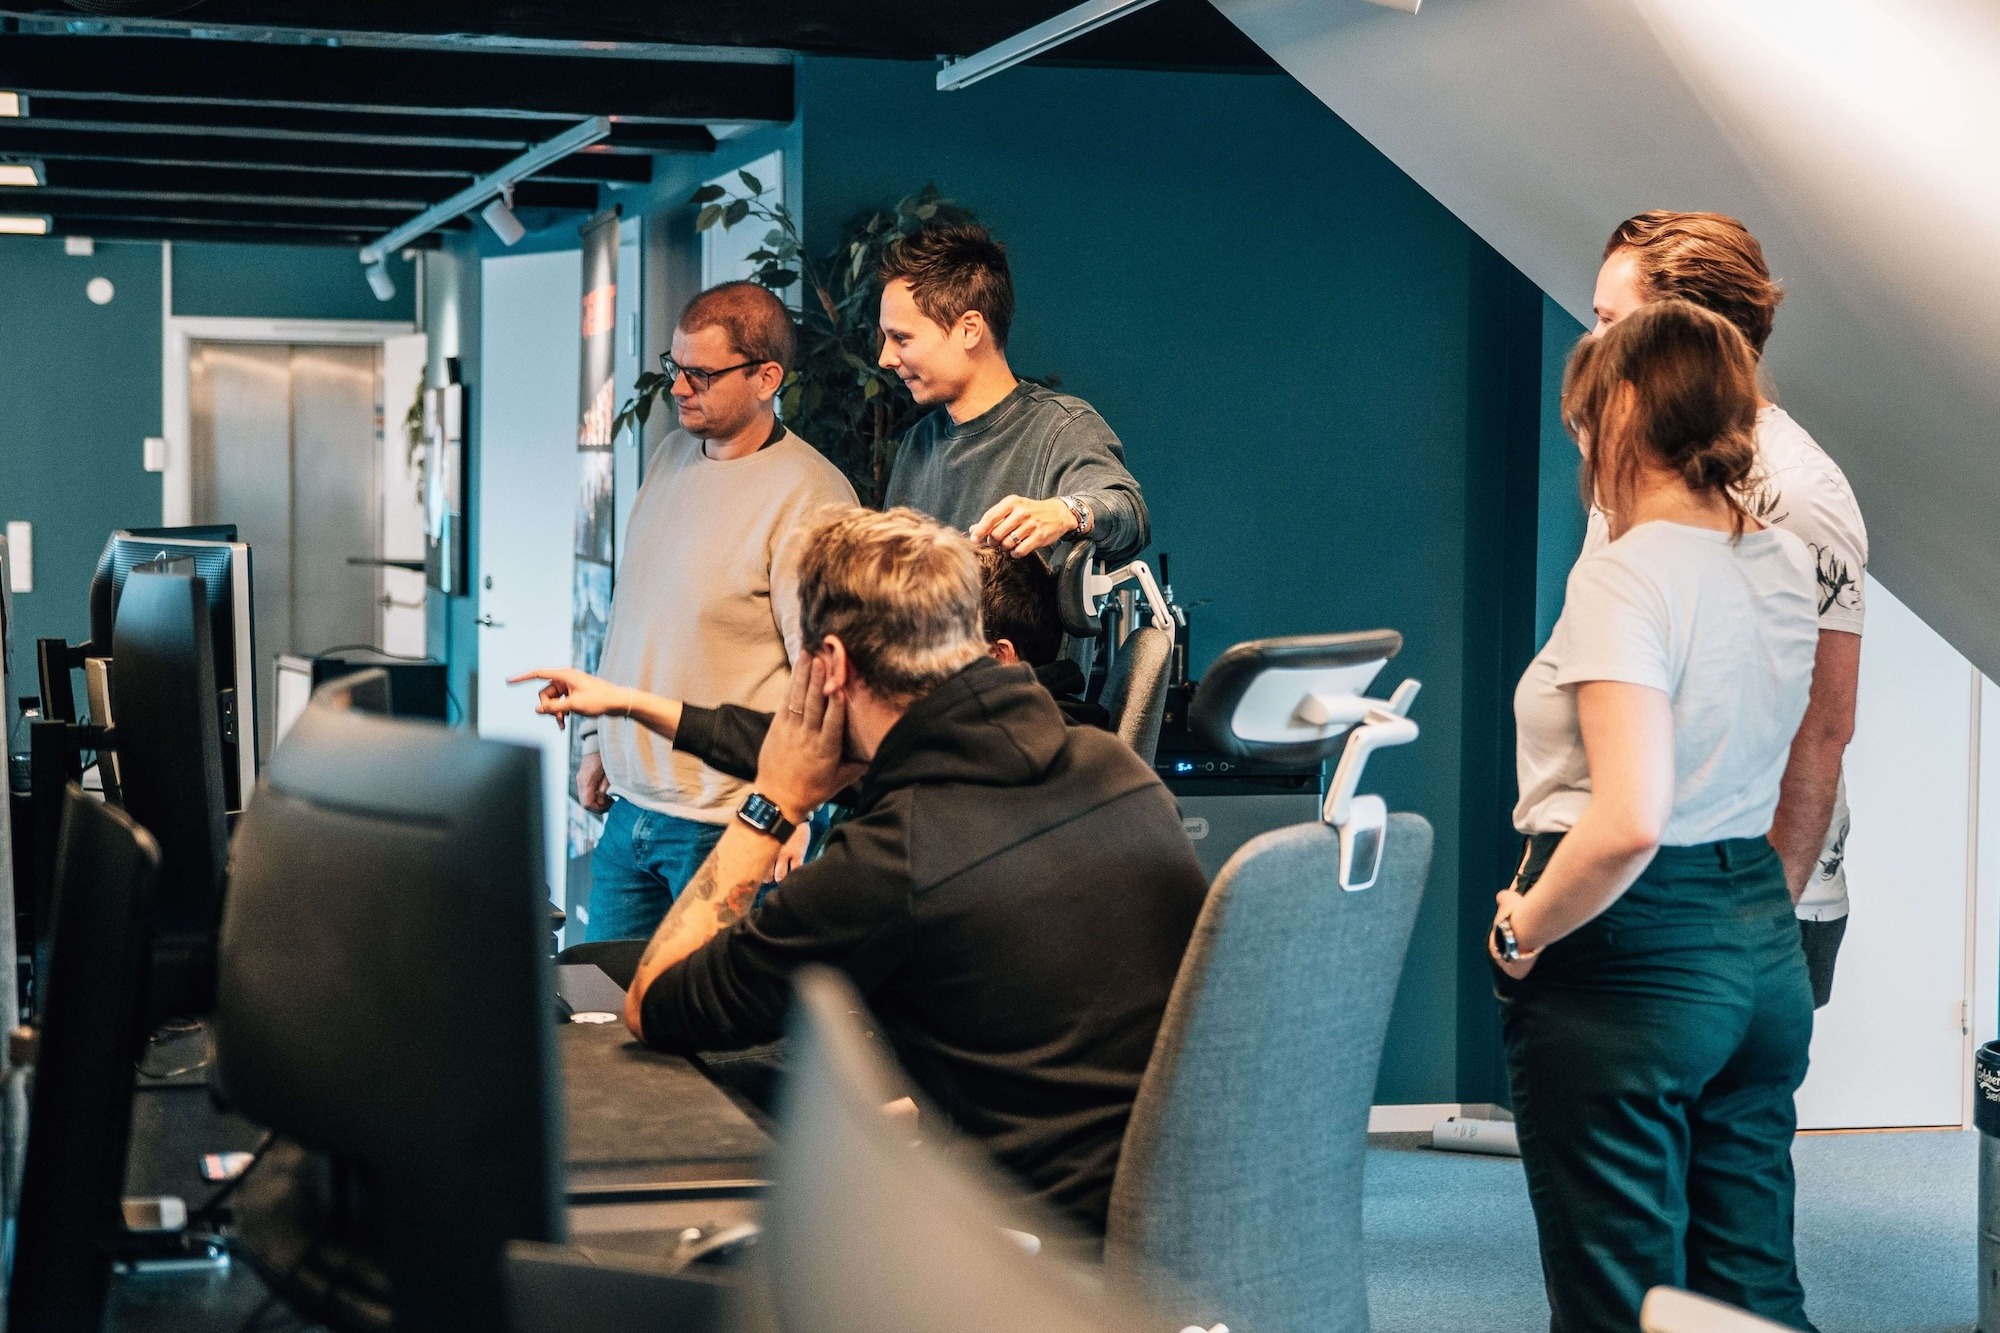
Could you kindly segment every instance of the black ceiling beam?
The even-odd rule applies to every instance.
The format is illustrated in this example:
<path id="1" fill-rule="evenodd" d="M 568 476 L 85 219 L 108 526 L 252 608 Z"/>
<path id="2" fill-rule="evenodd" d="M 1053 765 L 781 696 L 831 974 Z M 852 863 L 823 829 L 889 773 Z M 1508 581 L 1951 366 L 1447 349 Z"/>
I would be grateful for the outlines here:
<path id="1" fill-rule="evenodd" d="M 585 117 L 599 115 L 670 122 L 789 121 L 794 107 L 790 66 L 294 45 L 180 38 L 18 35 L 0 35 L 0 87 L 36 94 L 78 94 L 139 100 L 386 111 L 432 110 L 453 113 Z"/>
<path id="2" fill-rule="evenodd" d="M 112 218 L 73 214 L 58 214 L 53 217 L 52 234 L 88 236 L 101 239 L 188 241 L 220 241 L 253 244 L 300 244 L 357 250 L 380 234 L 374 231 L 336 225 L 311 226 L 303 224 L 282 226 L 265 223 L 238 223 L 192 220 Z M 442 239 L 434 234 L 411 243 L 418 248 L 438 248 Z"/>
<path id="3" fill-rule="evenodd" d="M 400 207 L 381 208 L 365 202 L 333 208 L 311 200 L 294 203 L 203 197 L 96 195 L 71 191 L 9 191 L 0 202 L 0 210 L 66 216 L 140 219 L 155 218 L 210 223 L 255 223 L 337 227 L 378 236 L 409 218 L 411 211 Z M 471 225 L 462 219 L 446 226 L 462 228 Z"/>
<path id="4" fill-rule="evenodd" d="M 658 0 L 426 0 L 422 3 L 386 4 L 380 0 L 202 0 L 201 5 L 167 17 L 169 25 L 416 36 L 441 41 L 469 35 L 556 42 L 643 43 L 752 48 L 928 61 L 939 54 L 968 55 L 1070 8 L 1076 0 L 981 0 L 977 3 L 943 3 L 933 0 L 776 0 L 731 4 L 662 3 Z M 1099 64 L 1162 68 L 1278 71 L 1275 63 L 1207 0 L 1163 0 L 1061 47 L 1046 63 Z M 54 0 L 0 0 L 4 11 L 76 22 L 78 9 L 101 7 Z"/>
<path id="5" fill-rule="evenodd" d="M 384 172 L 464 181 L 492 172 L 519 154 L 515 151 L 471 150 L 286 140 L 263 141 L 250 138 L 103 132 L 82 134 L 48 127 L 34 119 L 16 121 L 0 119 L 0 156 L 66 160 L 334 172 Z M 633 155 L 574 153 L 536 176 L 538 180 L 641 184 L 650 179 L 651 158 Z"/>
<path id="6" fill-rule="evenodd" d="M 366 199 L 418 212 L 453 195 L 470 182 L 468 177 L 287 171 L 44 159 L 45 188 L 55 191 L 89 190 L 95 194 L 166 194 L 238 198 L 290 199 L 315 198 L 335 207 L 348 200 Z M 595 184 L 557 183 L 529 180 L 515 187 L 515 203 L 525 207 L 589 210 L 596 208 L 599 194 Z"/>
<path id="7" fill-rule="evenodd" d="M 160 104 L 43 94 L 31 103 L 34 123 L 75 131 L 144 132 L 185 136 L 216 136 L 498 150 L 515 154 L 573 128 L 575 120 L 561 117 L 457 116 L 435 113 L 392 113 L 213 104 L 165 103 Z M 578 156 L 609 156 L 663 152 L 709 153 L 716 144 L 711 132 L 699 125 L 615 122 L 611 136 Z"/>

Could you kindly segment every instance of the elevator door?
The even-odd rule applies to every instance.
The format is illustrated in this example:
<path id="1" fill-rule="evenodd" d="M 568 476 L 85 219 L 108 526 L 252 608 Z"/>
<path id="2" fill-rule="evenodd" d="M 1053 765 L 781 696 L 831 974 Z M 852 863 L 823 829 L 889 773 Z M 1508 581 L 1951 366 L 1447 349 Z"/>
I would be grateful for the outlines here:
<path id="1" fill-rule="evenodd" d="M 379 579 L 375 566 L 350 562 L 378 557 L 377 470 L 379 464 L 381 355 L 379 347 L 197 342 L 190 347 L 189 392 L 194 522 L 235 524 L 252 550 L 260 760 L 268 757 L 276 696 L 273 665 L 280 654 L 310 655 L 333 647 L 375 644 Z"/>

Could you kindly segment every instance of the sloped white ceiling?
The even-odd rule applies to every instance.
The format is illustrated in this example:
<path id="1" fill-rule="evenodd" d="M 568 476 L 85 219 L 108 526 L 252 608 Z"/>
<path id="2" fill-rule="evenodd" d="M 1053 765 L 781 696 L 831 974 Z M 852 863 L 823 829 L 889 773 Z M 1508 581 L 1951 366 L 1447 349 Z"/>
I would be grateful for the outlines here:
<path id="1" fill-rule="evenodd" d="M 1873 572 L 1990 676 L 2000 677 L 2000 193 L 2000 7 L 1983 0 L 1427 0 L 1415 17 L 1354 0 L 1214 0 L 1215 5 L 1315 94 L 1585 324 L 1602 243 L 1620 219 L 1649 208 L 1717 209 L 1741 217 L 1759 237 L 1787 294 L 1767 356 L 1778 397 L 1842 464 L 1858 494 L 1871 534 Z"/>

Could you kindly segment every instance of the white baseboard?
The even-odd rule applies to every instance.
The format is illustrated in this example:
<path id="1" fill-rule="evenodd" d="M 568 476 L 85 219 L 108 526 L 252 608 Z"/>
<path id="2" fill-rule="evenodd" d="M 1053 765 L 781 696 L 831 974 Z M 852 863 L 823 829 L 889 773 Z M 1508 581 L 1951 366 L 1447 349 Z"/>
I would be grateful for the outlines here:
<path id="1" fill-rule="evenodd" d="M 1414 1104 L 1374 1105 L 1370 1110 L 1369 1133 L 1403 1133 L 1428 1132 L 1440 1121 L 1454 1117 L 1511 1121 L 1513 1117 L 1510 1111 L 1491 1103 L 1430 1103 Z"/>

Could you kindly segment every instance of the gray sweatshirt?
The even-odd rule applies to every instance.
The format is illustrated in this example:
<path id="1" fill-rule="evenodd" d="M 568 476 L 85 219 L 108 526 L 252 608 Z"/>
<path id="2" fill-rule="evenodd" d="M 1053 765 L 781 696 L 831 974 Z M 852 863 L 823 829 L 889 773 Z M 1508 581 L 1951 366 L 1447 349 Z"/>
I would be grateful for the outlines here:
<path id="1" fill-rule="evenodd" d="M 971 528 L 993 504 L 1012 494 L 1038 500 L 1073 494 L 1089 505 L 1093 515 L 1092 539 L 1106 563 L 1115 564 L 1136 556 L 1150 541 L 1149 518 L 1139 485 L 1124 464 L 1122 444 L 1100 415 L 1080 398 L 1024 382 L 997 405 L 965 423 L 954 423 L 946 409 L 936 410 L 916 423 L 901 442 L 885 490 L 885 507 L 910 506 L 962 531 Z"/>

